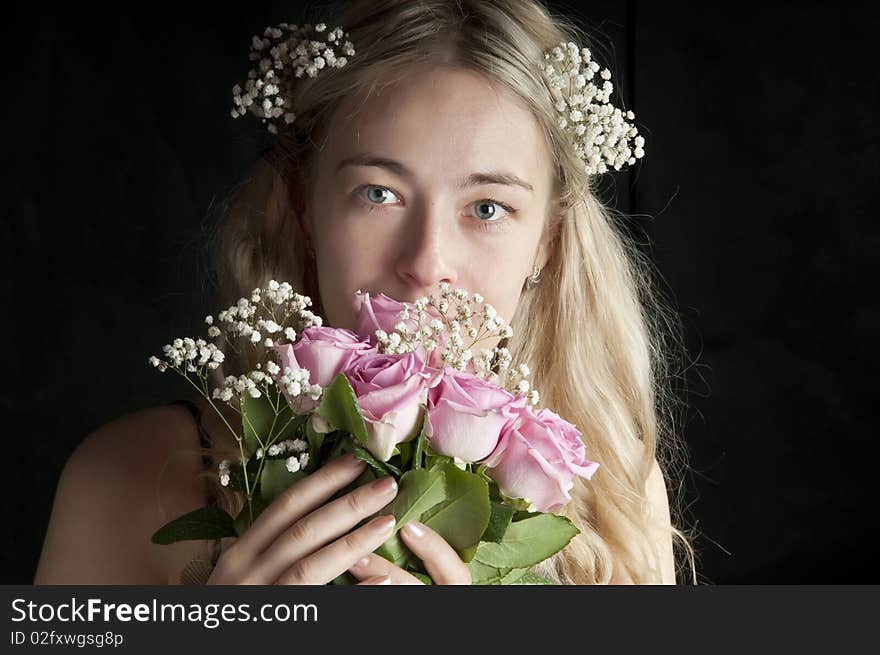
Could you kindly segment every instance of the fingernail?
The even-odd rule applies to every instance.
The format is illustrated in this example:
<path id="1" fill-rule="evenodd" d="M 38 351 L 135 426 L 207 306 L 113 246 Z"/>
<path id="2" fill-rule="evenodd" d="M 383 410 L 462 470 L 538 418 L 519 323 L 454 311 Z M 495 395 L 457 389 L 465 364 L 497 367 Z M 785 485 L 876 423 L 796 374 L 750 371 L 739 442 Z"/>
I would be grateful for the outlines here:
<path id="1" fill-rule="evenodd" d="M 369 564 L 370 560 L 370 558 L 366 556 L 357 561 L 355 565 L 355 566 L 361 568 L 365 567 Z"/>
<path id="2" fill-rule="evenodd" d="M 372 483 L 372 489 L 376 492 L 382 494 L 389 493 L 397 488 L 397 484 L 395 480 L 392 476 L 387 476 Z"/>
<path id="3" fill-rule="evenodd" d="M 414 537 L 419 538 L 425 535 L 425 529 L 423 525 L 417 521 L 410 521 L 402 528 L 406 533 Z"/>
<path id="4" fill-rule="evenodd" d="M 373 585 L 390 585 L 391 581 L 389 576 L 386 575 L 380 578 L 372 578 L 370 584 Z"/>
<path id="5" fill-rule="evenodd" d="M 351 468 L 358 468 L 362 466 L 366 462 L 356 457 L 353 453 L 349 453 L 343 456 L 345 465 Z"/>
<path id="6" fill-rule="evenodd" d="M 373 530 L 378 533 L 386 533 L 391 531 L 394 525 L 396 520 L 393 515 L 388 515 L 375 520 L 372 526 Z"/>

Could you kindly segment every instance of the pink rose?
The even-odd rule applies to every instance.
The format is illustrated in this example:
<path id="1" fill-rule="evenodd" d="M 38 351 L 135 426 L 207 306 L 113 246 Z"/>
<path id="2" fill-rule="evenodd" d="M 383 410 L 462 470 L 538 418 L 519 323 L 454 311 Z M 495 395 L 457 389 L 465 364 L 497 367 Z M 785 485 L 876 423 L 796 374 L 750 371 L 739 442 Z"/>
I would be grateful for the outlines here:
<path id="1" fill-rule="evenodd" d="M 457 371 L 448 366 L 439 384 L 430 390 L 429 394 L 427 438 L 433 450 L 444 455 L 458 458 L 468 463 L 479 461 L 491 454 L 498 442 L 502 428 L 508 421 L 516 417 L 513 407 L 525 405 L 523 396 L 517 399 L 505 390 L 470 373 Z"/>
<path id="2" fill-rule="evenodd" d="M 354 304 L 357 326 L 356 331 L 359 337 L 375 346 L 379 344 L 374 332 L 381 329 L 389 334 L 395 331 L 395 326 L 402 321 L 407 325 L 407 331 L 414 332 L 420 328 L 415 312 L 411 306 L 411 314 L 414 318 L 402 319 L 399 314 L 405 309 L 405 304 L 383 294 L 371 297 L 369 292 L 357 291 L 355 295 Z M 442 367 L 443 337 L 441 343 L 426 357 L 425 349 L 420 346 L 416 349 L 417 354 L 431 366 L 436 367 Z M 426 323 L 432 318 L 439 318 L 440 314 L 435 308 L 428 306 L 426 310 Z"/>
<path id="3" fill-rule="evenodd" d="M 353 388 L 366 423 L 368 439 L 367 448 L 379 461 L 388 461 L 396 445 L 417 436 L 430 382 L 435 381 L 437 374 L 426 367 L 424 363 L 415 353 L 397 354 L 376 354 L 361 356 L 344 372 Z"/>
<path id="4" fill-rule="evenodd" d="M 368 341 L 372 345 L 377 345 L 375 331 L 381 329 L 388 333 L 393 332 L 397 323 L 401 321 L 400 314 L 405 305 L 383 294 L 373 297 L 367 292 L 358 291 L 355 295 L 354 306 L 357 324 L 356 332 L 360 338 Z M 413 319 L 408 319 L 407 323 L 410 329 L 415 329 L 417 322 Z"/>
<path id="5" fill-rule="evenodd" d="M 310 371 L 309 383 L 327 387 L 336 375 L 349 367 L 357 358 L 375 351 L 369 344 L 358 339 L 357 335 L 348 330 L 329 327 L 309 327 L 304 330 L 295 343 L 282 345 L 275 348 L 281 360 L 282 369 L 288 367 L 295 369 L 306 369 Z"/>
<path id="6" fill-rule="evenodd" d="M 531 502 L 535 509 L 542 512 L 554 512 L 572 499 L 568 491 L 573 487 L 573 479 L 575 475 L 590 479 L 600 464 L 585 459 L 585 447 L 577 428 L 549 410 L 541 409 L 536 412 L 529 406 L 518 410 L 519 416 L 503 429 L 497 448 L 484 462 L 488 467 L 486 472 L 498 485 L 502 493 L 511 498 L 524 498 Z"/>

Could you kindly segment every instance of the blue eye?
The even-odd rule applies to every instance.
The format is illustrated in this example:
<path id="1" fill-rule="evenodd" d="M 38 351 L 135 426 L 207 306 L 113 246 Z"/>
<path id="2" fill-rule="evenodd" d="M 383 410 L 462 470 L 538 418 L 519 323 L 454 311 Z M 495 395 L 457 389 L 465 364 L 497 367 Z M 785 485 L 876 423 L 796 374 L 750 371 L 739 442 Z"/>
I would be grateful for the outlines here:
<path id="1" fill-rule="evenodd" d="M 385 187 L 373 185 L 367 185 L 358 190 L 362 190 L 366 189 L 368 192 L 368 198 L 369 196 L 372 204 L 384 204 L 381 197 L 375 198 L 374 195 L 369 192 L 375 190 L 388 192 L 394 194 L 390 190 Z M 372 203 L 373 200 L 379 201 L 376 203 Z"/>
<path id="2" fill-rule="evenodd" d="M 500 206 L 506 213 L 511 214 L 515 212 L 513 208 L 499 201 L 489 198 L 488 198 L 473 204 L 478 208 L 485 208 L 483 207 L 491 208 L 495 205 Z M 496 210 L 492 209 L 485 221 L 482 217 L 478 216 L 483 222 L 494 222 L 504 220 L 504 218 L 493 218 L 497 214 Z"/>
<path id="3" fill-rule="evenodd" d="M 517 210 L 507 204 L 491 198 L 485 198 L 471 205 L 480 213 L 485 212 L 485 216 L 475 215 L 476 220 L 479 229 L 486 231 L 502 228 L 509 220 L 508 215 L 515 214 Z M 369 207 L 369 211 L 373 211 L 376 207 L 392 203 L 383 202 L 386 193 L 396 196 L 389 188 L 379 185 L 368 185 L 357 187 L 356 191 L 359 198 L 363 198 L 363 192 L 366 191 L 367 200 L 365 204 Z M 493 206 L 499 206 L 504 210 L 504 214 L 497 218 L 498 212 Z"/>

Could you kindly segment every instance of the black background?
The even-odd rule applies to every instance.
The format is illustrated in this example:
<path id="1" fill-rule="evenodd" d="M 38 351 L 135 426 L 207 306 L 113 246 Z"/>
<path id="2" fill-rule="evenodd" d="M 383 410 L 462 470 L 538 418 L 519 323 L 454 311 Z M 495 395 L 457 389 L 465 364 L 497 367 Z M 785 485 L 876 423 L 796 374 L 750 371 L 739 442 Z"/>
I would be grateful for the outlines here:
<path id="1" fill-rule="evenodd" d="M 551 8 L 574 13 L 595 37 L 594 54 L 614 72 L 614 102 L 635 110 L 647 155 L 632 172 L 610 174 L 605 192 L 643 238 L 685 323 L 689 349 L 686 438 L 691 468 L 685 480 L 686 520 L 702 533 L 697 542 L 701 583 L 875 583 L 875 463 L 879 454 L 872 419 L 878 351 L 876 343 L 878 130 L 877 13 L 869 3 L 723 2 L 550 2 Z M 3 113 L 4 204 L 0 256 L 2 423 L 6 442 L 0 582 L 29 584 L 33 577 L 59 473 L 70 452 L 92 430 L 118 415 L 184 395 L 180 381 L 157 374 L 145 361 L 173 336 L 201 331 L 200 318 L 215 309 L 205 277 L 204 223 L 268 141 L 257 121 L 230 118 L 232 85 L 247 78 L 249 37 L 278 22 L 305 22 L 297 1 L 230 4 L 108 5 L 103 7 L 18 5 L 7 24 Z"/>

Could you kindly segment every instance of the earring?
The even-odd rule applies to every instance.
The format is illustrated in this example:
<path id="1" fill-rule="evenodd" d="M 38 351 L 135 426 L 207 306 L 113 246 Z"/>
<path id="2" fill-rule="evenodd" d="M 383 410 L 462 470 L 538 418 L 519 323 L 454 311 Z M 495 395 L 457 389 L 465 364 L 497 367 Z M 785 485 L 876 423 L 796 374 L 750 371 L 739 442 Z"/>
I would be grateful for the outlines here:
<path id="1" fill-rule="evenodd" d="M 534 288 L 538 284 L 540 280 L 541 268 L 536 265 L 535 264 L 532 275 L 526 278 L 526 282 L 529 289 Z"/>

